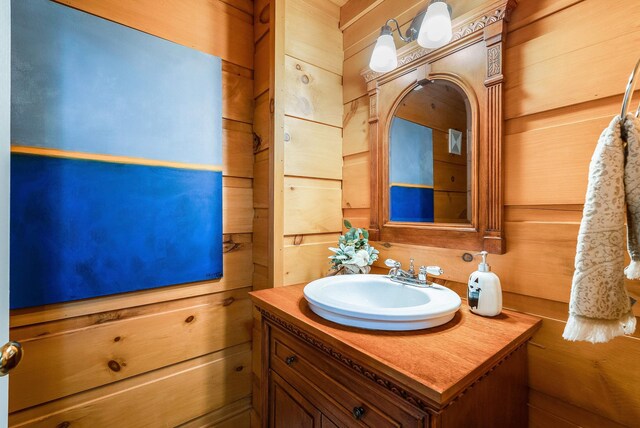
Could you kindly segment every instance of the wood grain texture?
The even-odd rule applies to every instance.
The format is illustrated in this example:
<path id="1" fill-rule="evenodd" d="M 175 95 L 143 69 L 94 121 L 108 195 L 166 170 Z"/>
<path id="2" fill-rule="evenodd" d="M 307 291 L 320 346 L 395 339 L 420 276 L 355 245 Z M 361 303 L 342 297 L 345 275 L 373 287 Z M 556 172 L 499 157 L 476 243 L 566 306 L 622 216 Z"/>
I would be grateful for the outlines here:
<path id="1" fill-rule="evenodd" d="M 252 154 L 253 142 L 252 129 L 251 125 L 245 123 L 228 120 L 223 120 L 223 157 L 224 161 L 223 168 L 223 175 L 228 176 L 249 178 L 253 178 L 253 158 Z"/>
<path id="2" fill-rule="evenodd" d="M 342 75 L 343 56 L 342 51 L 342 35 L 338 28 L 339 22 L 339 8 L 324 0 L 288 0 L 285 4 L 285 54 L 338 75 Z"/>
<path id="3" fill-rule="evenodd" d="M 254 0 L 254 39 L 256 43 L 262 38 L 263 38 L 270 28 L 270 0 Z"/>
<path id="4" fill-rule="evenodd" d="M 254 139 L 254 151 L 256 154 L 261 151 L 271 147 L 271 117 L 269 109 L 270 109 L 270 96 L 268 92 L 264 92 L 255 99 L 254 121 L 253 125 Z"/>
<path id="5" fill-rule="evenodd" d="M 270 68 L 271 64 L 269 40 L 270 40 L 267 34 L 256 42 L 255 49 L 254 79 L 253 90 L 254 96 L 257 97 L 269 90 Z M 254 119 L 254 125 L 256 122 Z"/>
<path id="6" fill-rule="evenodd" d="M 291 116 L 314 121 L 337 127 L 342 127 L 342 102 L 341 98 L 342 88 L 342 79 L 340 75 L 324 70 L 314 65 L 303 62 L 287 55 L 285 61 L 285 79 L 284 84 L 285 114 Z"/>
<path id="7" fill-rule="evenodd" d="M 532 389 L 529 394 L 529 425 L 531 428 L 568 427 L 574 428 L 587 426 L 609 428 L 622 428 L 625 426 L 579 407 L 575 406 Z"/>
<path id="8" fill-rule="evenodd" d="M 250 395 L 251 391 L 251 355 L 249 343 L 210 354 L 115 383 L 11 414 L 9 420 L 10 426 L 28 427 L 85 426 L 105 427 L 110 426 L 121 426 L 124 420 L 128 426 L 175 426 L 220 408 Z"/>
<path id="9" fill-rule="evenodd" d="M 254 191 L 253 193 L 254 209 L 269 209 L 269 153 L 267 149 L 258 153 L 254 157 L 254 176 L 253 187 Z"/>
<path id="10" fill-rule="evenodd" d="M 284 235 L 291 235 L 336 232 L 342 230 L 342 215 L 340 203 L 341 193 L 341 181 L 288 177 L 284 177 Z"/>
<path id="11" fill-rule="evenodd" d="M 253 90 L 253 83 L 250 72 L 237 66 L 225 67 L 223 62 L 222 85 L 223 94 L 222 105 L 222 113 L 223 117 L 251 124 L 253 120 L 253 104 L 252 100 Z"/>
<path id="12" fill-rule="evenodd" d="M 284 169 L 285 175 L 292 176 L 309 177 L 342 180 L 342 134 L 339 128 L 286 116 L 284 120 Z"/>
<path id="13" fill-rule="evenodd" d="M 341 230 L 342 129 L 342 69 L 343 63 L 342 34 L 339 28 L 339 5 L 323 0 L 287 0 L 284 4 L 283 19 L 284 43 L 283 54 L 275 58 L 285 66 L 282 70 L 282 80 L 274 82 L 283 92 L 283 128 L 284 150 L 282 223 L 281 274 L 271 286 L 316 279 L 326 274 L 327 260 L 322 248 L 326 248 L 328 240 L 337 240 L 337 232 Z"/>
<path id="14" fill-rule="evenodd" d="M 246 428 L 250 427 L 251 398 L 248 397 L 229 404 L 224 407 L 192 420 L 184 424 L 178 426 L 178 428 L 205 428 L 209 427 L 222 428 Z"/>
<path id="15" fill-rule="evenodd" d="M 538 328 L 540 321 L 530 316 L 506 311 L 499 317 L 491 319 L 473 315 L 463 306 L 451 322 L 445 325 L 426 330 L 407 332 L 392 332 L 370 331 L 338 325 L 327 321 L 314 314 L 305 302 L 302 293 L 303 285 L 258 291 L 251 293 L 256 305 L 303 329 L 335 349 L 365 364 L 443 406 L 473 382 L 483 373 L 524 342 Z M 481 342 L 474 340 L 479 336 L 485 339 Z"/>
<path id="16" fill-rule="evenodd" d="M 273 60 L 273 65 L 270 71 L 270 96 L 271 130 L 272 146 L 269 153 L 269 174 L 270 178 L 269 191 L 269 196 L 271 208 L 269 212 L 269 268 L 268 272 L 269 286 L 273 287 L 277 283 L 281 283 L 283 276 L 283 246 L 282 239 L 285 227 L 284 164 L 284 118 L 288 107 L 287 82 L 288 81 L 285 48 L 285 34 L 286 0 L 273 0 L 270 9 L 271 15 L 272 31 L 270 31 L 271 43 L 271 56 Z"/>
<path id="17" fill-rule="evenodd" d="M 368 151 L 369 147 L 368 121 L 369 117 L 369 101 L 368 97 L 362 97 L 349 103 L 345 104 L 344 108 L 343 125 L 343 156 L 346 156 Z"/>
<path id="18" fill-rule="evenodd" d="M 640 340 L 635 338 L 623 337 L 597 347 L 587 343 L 574 343 L 565 341 L 561 338 L 565 323 L 544 319 L 542 327 L 532 340 L 537 346 L 529 345 L 529 357 L 531 361 L 529 377 L 530 387 L 535 390 L 567 402 L 625 426 L 633 426 L 639 417 L 640 409 L 639 398 L 637 394 L 638 375 L 637 371 L 627 369 L 640 357 Z M 576 388 L 576 384 L 583 387 Z"/>
<path id="19" fill-rule="evenodd" d="M 343 172 L 343 187 L 342 204 L 343 208 L 366 208 L 370 207 L 370 198 L 369 183 L 371 175 L 371 162 L 369 153 L 368 151 L 344 157 Z"/>
<path id="20" fill-rule="evenodd" d="M 269 223 L 269 214 L 268 209 L 259 208 L 254 210 L 253 235 L 254 242 L 253 243 L 253 252 L 254 256 L 253 259 L 254 263 L 265 267 L 269 265 L 268 251 Z"/>
<path id="21" fill-rule="evenodd" d="M 303 283 L 307 283 L 313 280 L 326 276 L 330 267 L 328 256 L 332 254 L 327 247 L 332 247 L 337 245 L 339 234 L 334 232 L 333 234 L 309 235 L 298 235 L 285 237 L 284 258 L 284 276 L 283 285 L 289 285 Z"/>
<path id="22" fill-rule="evenodd" d="M 223 186 L 223 233 L 243 233 L 252 231 L 253 207 L 253 192 L 251 180 L 247 179 L 237 179 L 244 181 L 237 187 L 233 185 Z"/>
<path id="23" fill-rule="evenodd" d="M 112 319 L 82 328 L 54 331 L 56 325 L 38 325 L 42 332 L 35 336 L 21 338 L 23 349 L 31 355 L 12 373 L 13 385 L 10 392 L 10 412 L 14 412 L 31 406 L 117 381 L 246 342 L 250 340 L 251 308 L 247 293 L 251 288 L 188 299 L 189 306 L 176 308 L 173 304 L 157 304 L 154 312 L 139 316 L 126 311 L 111 312 Z M 181 347 L 174 346 L 179 336 Z M 212 332 L 210 326 L 216 324 L 216 329 Z M 38 384 L 40 388 L 34 389 L 33 384 Z M 13 333 L 22 336 L 21 331 Z"/>
<path id="24" fill-rule="evenodd" d="M 220 0 L 250 15 L 253 15 L 254 10 L 253 1 L 254 0 Z"/>
<path id="25" fill-rule="evenodd" d="M 520 36 L 514 41 L 519 44 L 508 49 L 504 57 L 510 58 L 511 51 L 515 51 L 515 55 L 509 59 L 508 69 L 518 70 L 506 85 L 506 102 L 510 104 L 506 118 L 511 118 L 623 93 L 627 77 L 634 64 L 633 49 L 640 36 L 637 30 L 629 30 L 640 13 L 640 5 L 636 4 L 624 11 L 612 4 L 612 9 L 604 15 L 596 2 L 584 1 L 559 11 L 543 20 L 537 21 L 518 30 Z M 597 80 L 583 71 L 587 61 L 607 75 L 609 79 Z M 555 23 L 566 20 L 571 16 L 580 16 L 580 20 L 574 20 L 572 25 L 556 27 Z M 528 85 L 537 85 L 536 96 L 523 96 L 529 93 Z M 574 73 L 549 73 L 549 70 L 562 70 L 572 68 Z M 571 41 L 571 49 L 567 50 L 558 40 Z M 588 31 L 595 26 L 601 28 L 611 28 L 611 31 Z M 614 53 L 606 49 L 613 44 L 619 46 Z M 633 58 L 625 58 L 625 53 L 629 54 Z"/>
<path id="26" fill-rule="evenodd" d="M 382 2 L 384 0 L 349 0 L 340 8 L 340 29 L 344 32 L 346 28 L 359 19 L 365 14 Z"/>

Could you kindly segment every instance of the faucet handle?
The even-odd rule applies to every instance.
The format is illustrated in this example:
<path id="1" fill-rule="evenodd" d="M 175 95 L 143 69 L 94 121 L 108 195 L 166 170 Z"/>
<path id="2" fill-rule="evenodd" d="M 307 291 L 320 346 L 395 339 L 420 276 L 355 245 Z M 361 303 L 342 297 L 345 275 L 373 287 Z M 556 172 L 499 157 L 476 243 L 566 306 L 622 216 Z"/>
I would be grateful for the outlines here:
<path id="1" fill-rule="evenodd" d="M 421 266 L 421 272 L 424 267 L 424 271 L 428 274 L 432 276 L 438 276 L 444 273 L 444 271 L 438 266 L 426 266 L 428 267 Z"/>
<path id="2" fill-rule="evenodd" d="M 396 261 L 392 259 L 386 259 L 385 261 L 385 265 L 390 268 L 399 268 L 401 267 L 401 263 Z"/>

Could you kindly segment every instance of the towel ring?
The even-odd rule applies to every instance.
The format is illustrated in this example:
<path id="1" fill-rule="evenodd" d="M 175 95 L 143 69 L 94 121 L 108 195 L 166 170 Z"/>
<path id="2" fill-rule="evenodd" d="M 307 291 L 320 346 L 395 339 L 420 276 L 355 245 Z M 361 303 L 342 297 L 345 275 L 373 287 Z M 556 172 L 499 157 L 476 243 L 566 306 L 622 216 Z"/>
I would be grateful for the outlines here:
<path id="1" fill-rule="evenodd" d="M 623 101 L 622 108 L 620 116 L 621 120 L 624 120 L 627 109 L 635 88 L 636 80 L 635 82 L 636 74 L 640 66 L 640 61 L 639 59 L 630 75 L 629 80 L 627 84 Z M 636 113 L 636 118 L 640 113 L 640 104 Z"/>

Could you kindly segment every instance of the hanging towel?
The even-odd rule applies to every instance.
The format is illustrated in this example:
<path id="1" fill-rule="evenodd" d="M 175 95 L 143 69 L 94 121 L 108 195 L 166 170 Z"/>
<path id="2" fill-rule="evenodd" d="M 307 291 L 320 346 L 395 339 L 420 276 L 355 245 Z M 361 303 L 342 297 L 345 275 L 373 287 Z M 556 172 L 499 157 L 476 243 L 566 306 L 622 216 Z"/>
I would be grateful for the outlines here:
<path id="1" fill-rule="evenodd" d="M 615 117 L 601 135 L 590 163 L 587 193 L 578 238 L 568 320 L 563 335 L 565 339 L 573 341 L 606 342 L 617 336 L 634 333 L 636 321 L 631 309 L 631 302 L 624 286 L 624 270 L 625 218 L 629 218 L 628 248 L 634 262 L 626 270 L 628 276 L 638 276 L 640 257 L 640 237 L 638 227 L 640 223 L 640 123 L 633 115 L 628 115 L 623 124 L 619 116 Z M 621 126 L 625 128 L 628 155 L 625 168 L 625 143 L 621 137 Z M 625 208 L 625 198 L 629 207 L 628 212 Z"/>
<path id="2" fill-rule="evenodd" d="M 624 181 L 627 207 L 627 235 L 628 249 L 632 263 L 624 270 L 628 279 L 640 279 L 640 120 L 633 115 L 629 115 L 624 124 L 624 129 L 626 132 L 627 148 L 627 152 Z"/>

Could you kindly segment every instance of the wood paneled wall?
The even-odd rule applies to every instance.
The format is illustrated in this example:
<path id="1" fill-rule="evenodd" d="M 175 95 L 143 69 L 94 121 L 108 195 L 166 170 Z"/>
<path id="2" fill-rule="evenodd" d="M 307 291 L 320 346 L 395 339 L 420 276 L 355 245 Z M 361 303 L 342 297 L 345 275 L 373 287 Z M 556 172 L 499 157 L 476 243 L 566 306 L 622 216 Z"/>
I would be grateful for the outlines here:
<path id="1" fill-rule="evenodd" d="M 342 170 L 342 69 L 343 65 L 342 36 L 339 26 L 339 7 L 331 2 L 320 0 L 285 0 L 284 55 L 284 179 L 283 276 L 281 284 L 288 285 L 308 281 L 325 275 L 329 268 L 327 247 L 336 243 L 342 220 L 341 204 Z"/>
<path id="2" fill-rule="evenodd" d="M 501 277 L 506 307 L 538 315 L 544 319 L 543 326 L 529 344 L 530 420 L 532 427 L 636 426 L 640 417 L 640 374 L 632 364 L 640 358 L 640 334 L 616 339 L 605 345 L 566 342 L 560 337 L 566 321 L 577 235 L 587 180 L 588 164 L 600 132 L 619 110 L 627 78 L 640 54 L 640 3 L 612 0 L 605 6 L 598 0 L 520 0 L 509 24 L 505 57 L 505 138 L 504 145 L 507 254 L 489 257 L 494 271 Z M 359 74 L 366 66 L 380 27 L 388 17 L 396 17 L 404 26 L 426 2 L 414 0 L 351 0 L 342 7 L 341 23 L 344 37 L 344 76 L 343 215 L 361 228 L 369 225 L 368 170 L 368 106 L 364 81 Z M 476 269 L 476 263 L 464 263 L 461 258 L 463 250 L 449 250 L 391 243 L 374 243 L 381 252 L 381 261 L 389 257 L 405 262 L 413 256 L 419 264 L 441 265 L 450 286 L 464 295 L 468 274 Z M 472 9 L 482 0 L 451 0 L 454 18 Z M 640 294 L 639 282 L 628 282 L 629 291 L 637 298 Z"/>
<path id="3" fill-rule="evenodd" d="M 23 427 L 110 426 L 182 426 L 192 428 L 206 426 L 248 426 L 251 406 L 251 306 L 247 294 L 252 285 L 253 175 L 253 67 L 254 61 L 253 4 L 251 0 L 196 0 L 188 2 L 66 0 L 62 3 L 166 39 L 221 57 L 223 61 L 223 145 L 224 154 L 223 185 L 224 278 L 218 281 L 189 284 L 15 311 L 11 315 L 11 338 L 24 344 L 25 356 L 22 364 L 10 375 L 10 425 Z"/>
<path id="4" fill-rule="evenodd" d="M 329 270 L 327 247 L 336 243 L 341 226 L 342 132 L 342 34 L 339 28 L 340 7 L 345 1 L 307 0 L 255 0 L 255 52 L 254 190 L 254 287 L 262 288 L 301 283 L 323 276 Z M 252 424 L 258 426 L 262 411 L 258 392 L 261 380 L 259 367 L 254 365 Z M 255 312 L 254 339 L 261 335 L 259 314 Z M 254 362 L 259 363 L 260 348 L 254 348 Z"/>

